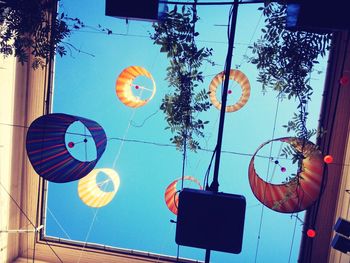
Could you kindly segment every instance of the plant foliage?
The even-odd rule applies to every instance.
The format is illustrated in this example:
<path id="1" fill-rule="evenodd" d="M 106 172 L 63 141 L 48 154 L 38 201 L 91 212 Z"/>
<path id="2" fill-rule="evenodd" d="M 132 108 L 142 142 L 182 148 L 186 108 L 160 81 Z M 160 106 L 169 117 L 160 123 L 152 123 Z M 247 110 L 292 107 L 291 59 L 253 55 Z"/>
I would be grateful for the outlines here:
<path id="1" fill-rule="evenodd" d="M 203 81 L 203 74 L 199 69 L 205 61 L 211 63 L 209 59 L 212 54 L 212 49 L 204 47 L 199 49 L 195 42 L 195 38 L 200 34 L 195 31 L 195 24 L 198 19 L 195 8 L 183 6 L 179 11 L 176 5 L 174 9 L 166 13 L 161 21 L 153 25 L 154 31 L 150 38 L 154 40 L 154 43 L 161 46 L 160 51 L 166 53 L 170 61 L 170 65 L 167 69 L 167 74 L 166 78 L 170 87 L 175 88 L 173 92 L 164 96 L 160 108 L 165 114 L 165 118 L 168 124 L 166 129 L 170 129 L 174 135 L 170 140 L 180 149 L 187 147 L 194 151 L 200 147 L 196 137 L 204 137 L 203 130 L 208 121 L 204 121 L 196 117 L 198 113 L 208 110 L 210 106 L 208 94 L 205 89 L 195 91 Z"/>
<path id="2" fill-rule="evenodd" d="M 43 0 L 2 0 L 0 3 L 0 52 L 6 56 L 13 55 L 17 57 L 21 63 L 27 62 L 29 53 L 33 54 L 34 60 L 32 65 L 34 68 L 45 65 L 52 54 L 58 54 L 62 56 L 66 53 L 64 46 L 60 44 L 63 39 L 69 35 L 70 31 L 66 22 L 61 17 L 52 19 L 50 14 L 54 8 L 55 1 Z"/>
<path id="3" fill-rule="evenodd" d="M 297 111 L 292 118 L 287 124 L 283 126 L 289 132 L 294 132 L 296 137 L 305 142 L 317 133 L 315 129 L 308 130 L 306 125 L 308 115 L 307 108 L 307 104 L 311 99 L 313 92 L 313 88 L 309 85 L 310 81 L 310 74 L 313 70 L 319 56 L 325 56 L 330 46 L 331 34 L 317 34 L 312 32 L 296 31 L 292 31 L 285 29 L 286 14 L 286 4 L 272 2 L 258 9 L 262 10 L 265 20 L 265 26 L 262 30 L 262 36 L 252 45 L 253 57 L 249 60 L 258 67 L 258 81 L 262 83 L 262 89 L 264 93 L 269 88 L 279 93 L 278 98 L 285 97 L 289 99 L 293 99 L 298 102 Z M 302 168 L 301 163 L 305 156 L 288 145 L 282 152 L 282 156 L 286 157 L 292 156 L 293 162 L 298 162 L 299 166 L 298 175 Z M 296 177 L 294 174 L 289 181 Z"/>

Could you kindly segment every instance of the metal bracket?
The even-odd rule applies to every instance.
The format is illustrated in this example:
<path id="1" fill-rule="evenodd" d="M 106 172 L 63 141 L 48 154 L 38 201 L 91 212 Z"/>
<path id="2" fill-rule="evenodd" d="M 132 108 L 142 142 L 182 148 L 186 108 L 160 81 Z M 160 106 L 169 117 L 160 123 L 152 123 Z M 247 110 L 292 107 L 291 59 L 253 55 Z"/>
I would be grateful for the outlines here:
<path id="1" fill-rule="evenodd" d="M 9 230 L 0 230 L 0 233 L 31 233 L 38 232 L 45 227 L 42 225 L 39 226 L 39 227 L 32 229 L 25 229 Z"/>

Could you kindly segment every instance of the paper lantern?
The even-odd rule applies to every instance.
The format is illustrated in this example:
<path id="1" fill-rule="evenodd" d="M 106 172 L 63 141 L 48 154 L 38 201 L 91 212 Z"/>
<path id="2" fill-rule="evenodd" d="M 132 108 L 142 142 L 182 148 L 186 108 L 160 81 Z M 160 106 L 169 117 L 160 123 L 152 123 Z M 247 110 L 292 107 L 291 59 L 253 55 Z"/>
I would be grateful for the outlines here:
<path id="1" fill-rule="evenodd" d="M 166 204 L 170 211 L 176 215 L 177 215 L 178 199 L 179 201 L 178 194 L 179 190 L 177 189 L 177 185 L 180 180 L 181 183 L 182 178 L 179 178 L 175 180 L 166 188 L 165 195 L 165 200 Z M 191 176 L 184 176 L 184 180 L 191 181 L 198 185 L 199 189 L 202 189 L 202 187 L 199 181 L 195 178 Z"/>
<path id="2" fill-rule="evenodd" d="M 78 194 L 81 200 L 88 206 L 97 208 L 102 207 L 110 203 L 116 194 L 119 188 L 120 180 L 119 176 L 115 170 L 108 168 L 102 168 L 98 169 L 93 169 L 88 175 L 79 180 L 78 187 Z M 99 173 L 103 173 L 109 178 L 101 182 L 97 182 L 97 177 Z M 104 186 L 108 184 L 113 183 L 113 191 L 105 191 Z"/>
<path id="3" fill-rule="evenodd" d="M 55 113 L 42 116 L 33 121 L 27 132 L 26 147 L 28 157 L 34 169 L 38 175 L 49 181 L 59 183 L 69 182 L 80 179 L 89 173 L 93 169 L 105 150 L 107 142 L 106 135 L 102 127 L 96 122 L 85 118 L 64 114 Z M 90 133 L 96 147 L 96 158 L 91 161 L 81 161 L 73 157 L 66 146 L 65 137 L 67 130 L 71 124 L 78 121 L 82 123 Z M 69 148 L 75 144 L 67 143 Z"/>
<path id="4" fill-rule="evenodd" d="M 295 213 L 306 209 L 314 203 L 319 197 L 321 187 L 323 174 L 323 158 L 321 152 L 317 150 L 314 144 L 308 141 L 303 145 L 302 141 L 297 138 L 287 137 L 268 141 L 262 144 L 255 152 L 250 162 L 248 171 L 250 187 L 255 196 L 262 204 L 275 211 L 285 213 Z M 280 184 L 274 184 L 264 181 L 257 173 L 254 166 L 254 160 L 259 150 L 267 144 L 274 141 L 281 141 L 289 144 L 297 151 L 303 154 L 305 157 L 302 162 L 302 168 L 297 177 L 288 182 Z"/>
<path id="5" fill-rule="evenodd" d="M 240 86 L 242 90 L 242 93 L 239 99 L 235 104 L 226 106 L 225 112 L 233 112 L 238 110 L 242 108 L 247 102 L 250 96 L 250 84 L 248 79 L 245 74 L 238 70 L 235 70 L 231 69 L 230 72 L 229 78 L 232 80 L 236 81 Z M 222 73 L 217 74 L 212 80 L 209 86 L 209 96 L 212 103 L 217 109 L 221 110 L 221 103 L 217 98 L 217 94 L 216 94 L 219 87 L 221 87 L 222 83 L 223 82 L 225 77 L 225 72 L 220 72 Z M 232 92 L 228 93 L 230 94 L 233 92 L 230 90 Z"/>
<path id="6" fill-rule="evenodd" d="M 121 102 L 127 106 L 134 108 L 142 107 L 150 101 L 154 97 L 156 90 L 156 85 L 154 80 L 151 74 L 145 68 L 138 66 L 130 66 L 122 71 L 118 77 L 116 83 L 116 93 Z M 144 76 L 151 80 L 153 85 L 150 89 L 139 85 L 134 84 L 135 79 L 140 76 Z M 132 87 L 142 92 L 149 92 L 150 96 L 146 99 L 142 99 L 136 96 L 132 91 Z"/>

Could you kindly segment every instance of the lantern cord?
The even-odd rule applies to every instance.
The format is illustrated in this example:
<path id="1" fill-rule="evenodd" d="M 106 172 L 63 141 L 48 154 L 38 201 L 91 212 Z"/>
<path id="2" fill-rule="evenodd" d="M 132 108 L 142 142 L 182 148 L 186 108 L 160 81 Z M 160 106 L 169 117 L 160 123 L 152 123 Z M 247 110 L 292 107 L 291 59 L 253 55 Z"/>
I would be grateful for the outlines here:
<path id="1" fill-rule="evenodd" d="M 131 123 L 131 127 L 132 126 L 136 128 L 139 128 L 143 127 L 146 122 L 151 118 L 157 114 L 160 110 L 159 108 L 158 110 L 157 110 L 144 119 L 141 123 L 142 124 L 139 124 L 135 123 L 132 119 Z"/>
<path id="2" fill-rule="evenodd" d="M 263 218 L 265 206 L 263 205 L 261 209 L 261 212 L 259 226 L 257 241 L 256 249 L 255 253 L 255 257 L 254 262 L 256 263 L 257 261 L 259 248 L 261 235 Z M 272 135 L 272 139 L 274 139 L 276 127 L 278 112 L 279 110 L 280 94 L 276 97 L 278 98 L 276 107 L 273 125 Z M 270 160 L 272 156 L 273 143 L 272 141 L 270 145 L 269 155 L 270 157 L 269 156 Z M 267 172 L 266 175 L 266 182 L 268 179 L 270 167 L 270 162 L 268 162 Z M 266 188 L 265 186 L 264 193 L 264 200 L 265 202 L 266 194 Z"/>
<path id="3" fill-rule="evenodd" d="M 177 146 L 171 144 L 149 141 L 134 139 L 128 139 L 120 137 L 108 137 L 107 140 L 114 140 L 123 142 L 136 143 L 150 145 L 161 147 L 165 147 L 174 148 Z M 251 157 L 255 154 L 226 150 L 221 150 L 221 154 L 222 153 L 241 156 Z M 4 125 L 14 127 L 23 128 L 27 129 L 30 127 L 19 125 L 11 125 L 13 124 L 0 123 L 0 125 Z M 258 154 L 254 156 L 257 157 L 266 159 L 277 158 L 277 157 L 265 155 Z M 199 151 L 208 152 L 214 153 L 212 149 L 205 148 L 201 148 L 197 150 Z M 350 164 L 348 163 L 339 163 L 333 162 L 332 165 L 346 166 L 350 166 Z M 66 132 L 66 134 L 77 135 L 84 136 L 84 134 L 71 132 Z M 87 134 L 86 136 L 88 137 L 92 137 L 91 135 Z M 288 159 L 286 158 L 286 160 L 290 160 Z"/>
<path id="4" fill-rule="evenodd" d="M 132 120 L 134 117 L 136 112 L 135 109 L 132 112 L 132 113 L 128 122 L 128 125 L 124 133 L 123 137 L 121 141 L 121 144 L 118 151 L 117 155 L 116 155 L 114 160 L 113 163 L 112 168 L 115 169 L 116 165 L 117 162 L 119 158 L 123 147 L 126 140 L 126 137 L 130 128 Z"/>
<path id="5" fill-rule="evenodd" d="M 296 230 L 297 220 L 299 219 L 297 215 L 296 217 L 294 227 L 292 239 L 289 253 L 288 263 L 290 263 L 292 251 L 293 250 L 293 246 L 295 237 Z"/>
<path id="6" fill-rule="evenodd" d="M 142 140 L 134 139 L 124 139 L 121 137 L 108 137 L 107 139 L 108 141 L 113 140 L 131 143 L 136 143 L 150 145 L 161 147 L 164 147 L 175 148 L 176 146 L 172 144 L 163 143 L 151 141 Z M 255 154 L 226 150 L 221 150 L 221 154 L 222 153 L 241 156 L 251 157 Z M 4 123 L 0 123 L 0 125 L 4 125 L 14 127 L 28 129 L 29 127 L 21 125 L 15 125 Z M 277 156 L 271 156 L 258 154 L 254 156 L 257 157 L 266 159 L 277 158 Z M 201 148 L 196 150 L 204 152 L 209 152 L 213 153 L 212 149 L 205 148 Z M 345 167 L 350 166 L 350 164 L 348 163 L 341 163 L 333 162 L 332 165 L 347 166 Z M 84 136 L 84 134 L 71 132 L 66 132 L 67 134 Z M 92 137 L 91 135 L 87 134 L 86 136 L 88 137 Z M 290 160 L 289 158 L 285 158 L 286 160 Z"/>
<path id="7" fill-rule="evenodd" d="M 20 211 L 25 217 L 32 226 L 33 227 L 36 229 L 38 227 L 34 225 L 34 224 L 30 219 L 28 216 L 20 206 L 19 204 L 5 187 L 0 180 L 0 185 L 7 194 L 17 207 Z M 48 242 L 49 241 L 43 240 L 50 249 L 61 263 L 63 263 L 62 259 L 61 259 L 52 247 Z"/>
<path id="8" fill-rule="evenodd" d="M 241 61 L 240 62 L 236 67 L 239 68 L 242 66 L 248 52 L 249 48 L 250 47 L 255 35 L 262 20 L 263 14 L 263 12 L 261 12 L 261 14 L 257 23 L 255 27 L 252 35 L 247 46 L 243 56 L 242 57 Z"/>
<path id="9" fill-rule="evenodd" d="M 79 263 L 81 259 L 84 252 L 85 248 L 87 244 L 87 241 L 89 237 L 93 227 L 95 221 L 97 217 L 97 215 L 99 211 L 99 210 L 97 207 L 96 210 L 95 210 L 93 218 L 90 224 L 89 229 L 87 233 L 83 247 L 81 249 L 79 257 L 77 263 Z M 106 191 L 107 185 L 105 185 L 103 190 L 105 193 Z"/>
<path id="10" fill-rule="evenodd" d="M 47 210 L 50 214 L 55 222 L 61 230 L 69 240 L 72 240 L 68 233 L 66 231 L 63 227 L 59 222 L 58 220 L 48 206 L 47 205 Z"/>

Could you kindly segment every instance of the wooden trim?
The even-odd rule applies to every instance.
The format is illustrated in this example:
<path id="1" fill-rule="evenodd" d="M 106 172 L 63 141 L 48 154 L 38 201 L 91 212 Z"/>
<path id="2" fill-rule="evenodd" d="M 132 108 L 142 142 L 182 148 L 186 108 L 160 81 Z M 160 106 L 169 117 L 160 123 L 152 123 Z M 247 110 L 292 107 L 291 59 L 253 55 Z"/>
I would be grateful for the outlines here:
<path id="1" fill-rule="evenodd" d="M 317 236 L 313 239 L 308 238 L 305 234 L 303 235 L 300 249 L 299 260 L 300 263 L 313 263 L 334 262 L 329 260 L 330 254 L 330 244 L 332 236 L 333 228 L 336 218 L 336 212 L 338 200 L 340 196 L 342 187 L 341 183 L 346 170 L 342 164 L 346 163 L 345 155 L 350 149 L 346 147 L 349 139 L 349 132 L 350 110 L 349 104 L 350 100 L 350 91 L 349 84 L 346 86 L 342 86 L 339 81 L 342 75 L 350 71 L 350 49 L 349 34 L 345 32 L 336 35 L 333 43 L 334 45 L 331 51 L 327 73 L 320 123 L 320 125 L 326 132 L 319 142 L 320 147 L 324 154 L 331 154 L 334 158 L 334 164 L 326 165 L 324 176 L 324 187 L 323 192 L 318 202 L 308 210 L 305 219 L 304 234 L 309 227 L 313 227 L 317 231 Z"/>

